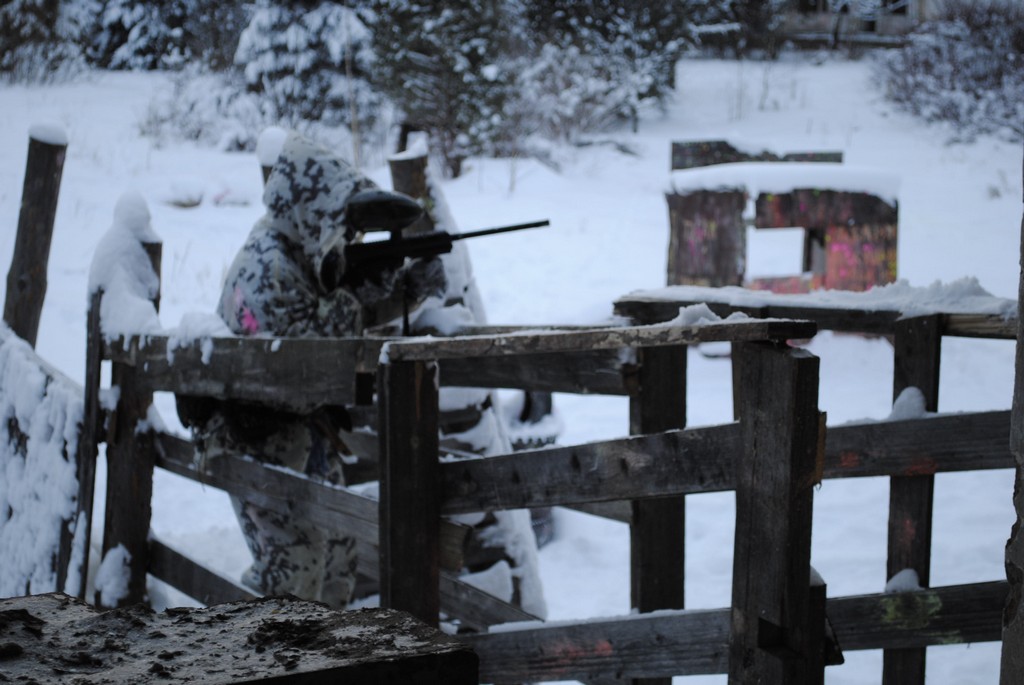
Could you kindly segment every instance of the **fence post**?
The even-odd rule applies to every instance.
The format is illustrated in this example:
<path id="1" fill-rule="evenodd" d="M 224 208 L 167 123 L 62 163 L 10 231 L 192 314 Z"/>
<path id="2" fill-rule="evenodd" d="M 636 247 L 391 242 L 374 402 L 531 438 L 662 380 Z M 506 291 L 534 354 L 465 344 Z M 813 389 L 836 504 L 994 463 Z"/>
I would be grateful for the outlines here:
<path id="1" fill-rule="evenodd" d="M 631 605 L 641 613 L 665 609 L 684 609 L 685 543 L 685 495 L 632 501 L 631 542 Z M 630 434 L 654 433 L 686 427 L 687 346 L 644 348 L 637 350 L 638 372 L 638 389 L 630 401 Z M 633 681 L 650 685 L 667 685 L 672 681 L 670 677 Z"/>
<path id="2" fill-rule="evenodd" d="M 1007 576 L 1010 586 L 1009 597 L 1004 611 L 1003 624 L 1000 685 L 1009 685 L 1024 682 L 1024 650 L 1020 649 L 1024 641 L 1024 613 L 1021 606 L 1022 593 L 1024 593 L 1024 268 L 1019 277 L 1018 316 L 1015 380 L 1010 441 L 1010 447 L 1016 459 L 1016 485 L 1013 499 L 1016 512 L 1016 521 L 1007 544 L 1005 562 Z M 1021 262 L 1024 266 L 1024 217 L 1022 217 L 1021 230 Z"/>
<path id="3" fill-rule="evenodd" d="M 47 267 L 55 215 L 67 145 L 67 140 L 63 131 L 34 126 L 30 133 L 27 162 L 17 232 L 12 261 L 7 280 L 4 320 L 20 338 L 35 346 L 41 313 L 47 287 Z"/>
<path id="4" fill-rule="evenodd" d="M 419 361 L 396 361 L 382 364 L 379 372 L 380 420 L 379 426 L 380 452 L 380 587 L 382 607 L 406 611 L 433 626 L 437 626 L 440 607 L 439 566 L 441 483 L 438 456 L 438 368 L 436 363 Z"/>
<path id="5" fill-rule="evenodd" d="M 110 432 L 107 442 L 107 484 L 103 548 L 104 558 L 120 544 L 128 553 L 129 582 L 126 595 L 117 602 L 119 607 L 144 601 L 148 563 L 148 539 L 152 508 L 152 487 L 155 453 L 152 426 L 142 430 L 152 403 L 152 393 L 139 386 L 136 369 L 128 364 L 112 363 L 111 384 L 120 390 L 117 408 L 110 419 Z M 159 242 L 141 243 L 149 257 L 153 269 L 159 281 L 162 246 Z M 155 308 L 159 309 L 159 292 L 154 299 Z M 96 605 L 102 604 L 97 596 Z"/>
<path id="6" fill-rule="evenodd" d="M 810 546 L 814 487 L 819 480 L 819 416 L 817 405 L 819 360 L 808 352 L 770 343 L 752 343 L 745 346 L 740 365 L 742 387 L 740 421 L 744 447 L 737 457 L 736 521 L 729 670 L 729 685 L 802 685 L 821 682 L 820 632 L 825 629 L 812 607 L 810 580 Z"/>
<path id="7" fill-rule="evenodd" d="M 922 588 L 930 585 L 930 566 L 934 476 L 923 475 L 914 477 L 895 476 L 890 479 L 887 578 L 909 567 L 916 571 Z M 937 411 L 941 344 L 941 315 L 905 318 L 896 322 L 894 332 L 894 400 L 907 387 L 917 387 L 924 394 L 926 411 Z M 926 648 L 904 650 L 884 650 L 882 685 L 923 685 L 925 680 Z"/>

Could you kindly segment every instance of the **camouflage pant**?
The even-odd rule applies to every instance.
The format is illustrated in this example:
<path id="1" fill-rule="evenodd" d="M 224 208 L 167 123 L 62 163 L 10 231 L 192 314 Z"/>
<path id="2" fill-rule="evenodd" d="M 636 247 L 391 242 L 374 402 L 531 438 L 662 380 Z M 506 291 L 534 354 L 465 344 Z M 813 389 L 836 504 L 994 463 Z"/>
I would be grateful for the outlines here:
<path id="1" fill-rule="evenodd" d="M 343 608 L 351 601 L 355 587 L 357 562 L 355 538 L 326 531 L 312 523 L 281 512 L 273 511 L 232 496 L 232 504 L 254 562 L 241 578 L 244 584 L 264 595 L 291 594 L 304 599 L 324 602 L 333 608 Z M 251 456 L 261 462 L 284 467 L 309 476 L 313 479 L 337 484 L 342 483 L 340 460 L 307 422 L 297 421 L 277 426 L 275 431 L 257 444 L 241 439 L 224 424 L 223 417 L 215 416 L 195 437 L 201 460 L 209 460 L 225 454 Z"/>

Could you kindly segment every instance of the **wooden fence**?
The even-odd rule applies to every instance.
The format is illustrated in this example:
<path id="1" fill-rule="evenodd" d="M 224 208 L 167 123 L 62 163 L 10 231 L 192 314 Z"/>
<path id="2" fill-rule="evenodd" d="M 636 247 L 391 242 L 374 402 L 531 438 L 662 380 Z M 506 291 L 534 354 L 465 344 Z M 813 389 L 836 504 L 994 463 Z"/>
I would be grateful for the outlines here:
<path id="1" fill-rule="evenodd" d="M 1016 465 L 1009 448 L 1011 412 L 1007 410 L 829 428 L 826 435 L 825 478 L 890 476 L 887 578 L 906 568 L 916 570 L 921 586 L 929 587 L 934 473 L 1010 468 Z M 889 336 L 894 346 L 893 398 L 910 386 L 922 390 L 927 412 L 937 412 L 942 337 L 946 336 L 1016 340 L 1018 321 L 997 315 L 962 313 L 905 316 L 899 311 L 828 307 L 791 297 L 785 303 L 747 308 L 714 301 L 717 295 L 707 289 L 695 289 L 686 296 L 633 294 L 616 302 L 615 311 L 637 323 L 653 323 L 674 317 L 680 308 L 699 300 L 723 316 L 739 311 L 756 317 L 809 319 L 817 322 L 819 329 Z M 912 685 L 925 683 L 926 645 L 1001 640 L 1001 611 L 1008 590 L 1004 581 L 922 591 L 919 596 L 941 598 L 945 612 L 954 596 L 964 611 L 962 615 L 923 618 L 919 635 L 906 634 L 897 639 L 881 625 L 874 640 L 845 636 L 842 614 L 831 611 L 834 604 L 848 600 L 830 600 L 829 611 L 843 649 L 884 648 L 883 685 Z M 923 637 L 945 621 L 951 639 Z M 901 595 L 902 607 L 922 606 Z"/>

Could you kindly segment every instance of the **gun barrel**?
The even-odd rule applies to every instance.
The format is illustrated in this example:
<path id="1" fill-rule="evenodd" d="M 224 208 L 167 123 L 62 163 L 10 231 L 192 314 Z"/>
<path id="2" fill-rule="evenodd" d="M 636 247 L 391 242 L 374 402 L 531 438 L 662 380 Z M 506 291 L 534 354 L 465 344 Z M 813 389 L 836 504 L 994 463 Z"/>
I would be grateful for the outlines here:
<path id="1" fill-rule="evenodd" d="M 516 231 L 539 227 L 547 226 L 550 224 L 549 220 L 543 220 L 539 221 L 506 226 L 478 230 L 465 233 L 451 234 L 451 240 L 455 241 L 483 236 Z"/>

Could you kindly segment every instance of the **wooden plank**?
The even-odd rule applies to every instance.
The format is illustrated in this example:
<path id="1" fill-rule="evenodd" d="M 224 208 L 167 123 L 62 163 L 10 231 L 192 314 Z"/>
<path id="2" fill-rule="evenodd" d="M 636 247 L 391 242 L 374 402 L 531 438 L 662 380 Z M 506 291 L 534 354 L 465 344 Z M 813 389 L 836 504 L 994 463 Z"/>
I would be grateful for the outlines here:
<path id="1" fill-rule="evenodd" d="M 1009 468 L 1015 465 L 1006 440 L 1010 429 L 1010 411 L 942 415 L 928 418 L 835 426 L 829 428 L 826 435 L 825 478 L 929 475 L 934 473 Z"/>
<path id="2" fill-rule="evenodd" d="M 67 147 L 66 143 L 50 142 L 30 137 L 19 217 L 11 265 L 8 274 L 3 318 L 16 335 L 35 347 L 41 313 L 47 288 L 47 268 L 56 209 Z"/>
<path id="3" fill-rule="evenodd" d="M 843 650 L 862 650 L 896 647 L 907 649 L 922 649 L 926 646 L 996 641 L 1000 639 L 1002 610 L 1007 597 L 1008 585 L 1005 581 L 999 581 L 928 589 L 911 592 L 865 595 L 828 599 L 827 613 Z"/>
<path id="4" fill-rule="evenodd" d="M 746 249 L 746 226 L 743 214 L 746 203 L 746 194 L 743 188 L 723 188 L 714 190 L 702 190 L 666 194 L 670 228 L 666 281 L 670 285 L 686 284 L 717 287 L 742 284 Z"/>
<path id="5" fill-rule="evenodd" d="M 612 501 L 683 494 L 690 492 L 710 492 L 731 489 L 733 456 L 740 446 L 739 424 L 676 431 L 569 447 L 528 450 L 508 455 L 455 461 L 440 464 L 444 496 L 441 510 L 446 514 Z"/>
<path id="6" fill-rule="evenodd" d="M 685 600 L 685 496 L 632 500 L 631 543 L 631 606 L 641 613 L 667 609 L 683 609 Z M 630 402 L 630 434 L 651 433 L 684 428 L 686 423 L 687 346 L 672 347 L 644 348 L 637 350 L 637 389 Z M 636 685 L 671 685 L 671 678 L 633 680 Z"/>
<path id="7" fill-rule="evenodd" d="M 624 523 L 631 523 L 632 519 L 632 508 L 629 501 L 619 501 L 617 502 L 603 502 L 560 505 L 580 512 Z"/>
<path id="8" fill-rule="evenodd" d="M 644 496 L 654 497 L 724 491 L 735 489 L 734 460 L 740 449 L 739 424 L 726 424 L 574 446 L 532 450 L 482 459 L 467 459 L 440 465 L 444 492 L 442 511 L 448 515 L 509 508 L 570 506 L 587 512 L 589 504 L 614 503 Z M 899 475 L 906 476 L 975 470 L 1013 468 L 1014 462 L 1005 442 L 1009 427 L 1009 411 L 951 415 L 901 421 L 845 425 L 827 429 L 823 473 L 826 479 Z M 611 518 L 628 522 L 631 518 L 619 503 Z"/>
<path id="9" fill-rule="evenodd" d="M 96 461 L 103 428 L 103 417 L 99 400 L 101 377 L 101 356 L 100 305 L 103 292 L 97 291 L 91 294 L 87 317 L 85 376 L 83 412 L 83 421 L 75 456 L 78 487 L 73 525 L 62 527 L 59 548 L 57 570 L 57 587 L 68 594 L 84 599 L 88 570 L 88 559 L 81 559 L 73 573 L 69 566 L 72 559 L 73 538 L 78 526 L 82 526 L 83 550 L 89 550 L 91 542 L 91 527 L 95 486 Z M 69 573 L 79 577 L 79 587 L 66 587 Z"/>
<path id="10" fill-rule="evenodd" d="M 378 517 L 379 505 L 377 501 L 339 487 L 313 482 L 303 475 L 266 467 L 252 460 L 230 456 L 219 457 L 209 462 L 207 471 L 199 472 L 192 463 L 194 453 L 190 442 L 162 433 L 155 436 L 157 457 L 156 465 L 179 475 L 225 491 L 261 507 L 308 520 L 326 530 L 334 530 L 356 537 L 360 572 L 372 578 L 379 577 Z M 443 569 L 458 571 L 463 567 L 464 544 L 470 527 L 445 520 L 441 524 L 441 565 Z"/>
<path id="11" fill-rule="evenodd" d="M 636 325 L 649 325 L 665 322 L 677 316 L 679 308 L 705 302 L 713 312 L 723 317 L 735 312 L 777 319 L 810 320 L 815 322 L 819 330 L 827 330 L 884 335 L 892 333 L 894 322 L 902 316 L 900 312 L 880 310 L 865 310 L 852 308 L 788 305 L 767 302 L 771 295 L 765 293 L 765 300 L 756 305 L 744 306 L 729 304 L 727 291 L 716 291 L 709 288 L 707 299 L 677 298 L 639 294 L 628 295 L 614 302 L 614 313 L 628 318 Z M 727 300 L 716 302 L 716 295 Z M 799 296 L 790 296 L 791 300 L 799 301 Z"/>
<path id="12" fill-rule="evenodd" d="M 228 602 L 253 599 L 259 596 L 247 588 L 206 568 L 153 537 L 149 544 L 149 573 L 203 604 L 208 606 Z"/>
<path id="13" fill-rule="evenodd" d="M 483 633 L 492 625 L 507 623 L 529 621 L 541 621 L 542 619 L 516 606 L 501 600 L 486 592 L 466 583 L 450 572 L 441 572 L 440 577 L 440 593 L 442 610 L 449 616 L 458 619 L 461 625 Z"/>
<path id="14" fill-rule="evenodd" d="M 485 634 L 458 636 L 480 654 L 482 682 L 504 679 L 521 682 L 570 679 L 587 680 L 724 673 L 727 667 L 726 653 L 730 628 L 730 608 L 634 616 L 571 624 L 563 623 L 524 627 Z M 938 588 L 916 592 L 829 598 L 825 609 L 840 645 L 846 651 L 879 649 L 890 643 L 914 648 L 942 644 L 965 644 L 999 640 L 1001 609 L 1009 587 L 1005 581 Z"/>
<path id="15" fill-rule="evenodd" d="M 466 357 L 500 357 L 527 354 L 577 352 L 587 350 L 614 350 L 626 348 L 686 345 L 718 341 L 780 340 L 812 337 L 817 329 L 813 323 L 806 321 L 772 320 L 752 320 L 687 326 L 668 325 L 593 329 L 589 331 L 554 332 L 550 331 L 525 332 L 501 336 L 470 336 L 444 339 L 430 338 L 412 338 L 388 343 L 381 355 L 391 361 L 438 360 Z"/>
<path id="16" fill-rule="evenodd" d="M 480 658 L 480 682 L 533 682 L 555 680 L 576 680 L 591 682 L 603 679 L 656 678 L 670 676 L 722 673 L 726 670 L 729 635 L 729 610 L 701 610 L 597 620 L 567 625 L 563 623 L 477 635 L 457 636 L 475 649 Z"/>
<path id="17" fill-rule="evenodd" d="M 981 338 L 1017 340 L 1018 316 L 1008 317 L 995 315 L 977 314 L 944 314 L 942 318 L 942 327 L 943 335 L 958 337 Z"/>
<path id="18" fill-rule="evenodd" d="M 606 395 L 624 395 L 628 393 L 622 374 L 623 361 L 618 350 L 602 350 L 594 352 L 582 352 L 567 354 L 530 354 L 513 357 L 487 358 L 447 359 L 440 363 L 441 386 L 487 387 L 492 388 L 514 388 L 546 392 L 591 393 Z"/>
<path id="19" fill-rule="evenodd" d="M 820 675 L 811 671 L 820 661 L 808 653 L 815 647 L 811 632 L 824 630 L 824 624 L 811 625 L 810 586 L 810 555 L 813 488 L 819 480 L 818 439 L 820 421 L 817 406 L 818 359 L 806 351 L 753 342 L 742 351 L 740 374 L 744 391 L 739 415 L 744 444 L 736 465 L 736 521 L 729 670 L 730 684 L 799 684 L 816 682 Z"/>
<path id="20" fill-rule="evenodd" d="M 934 493 L 934 475 L 897 476 L 890 479 L 890 494 L 888 536 L 887 579 L 904 569 L 914 569 L 922 587 L 928 587 L 930 580 L 932 516 Z M 894 400 L 908 387 L 917 387 L 924 395 L 926 411 L 937 411 L 941 352 L 941 315 L 904 318 L 896 322 L 894 330 Z M 883 658 L 883 685 L 925 685 L 926 653 L 925 649 L 907 650 L 886 649 Z"/>
<path id="21" fill-rule="evenodd" d="M 436 364 L 424 362 L 392 361 L 381 366 L 379 393 L 382 414 L 381 439 L 380 523 L 381 573 L 381 606 L 406 611 L 431 625 L 437 625 L 440 607 L 439 588 L 439 563 L 441 486 L 438 457 L 438 372 Z"/>
<path id="22" fill-rule="evenodd" d="M 169 338 L 156 336 L 108 343 L 104 350 L 104 358 L 142 369 L 144 382 L 152 390 L 233 399 L 256 401 L 269 406 L 304 413 L 325 404 L 349 404 L 355 402 L 356 374 L 373 359 L 374 365 L 384 340 L 355 338 L 343 339 L 233 337 L 192 341 L 181 347 Z"/>

